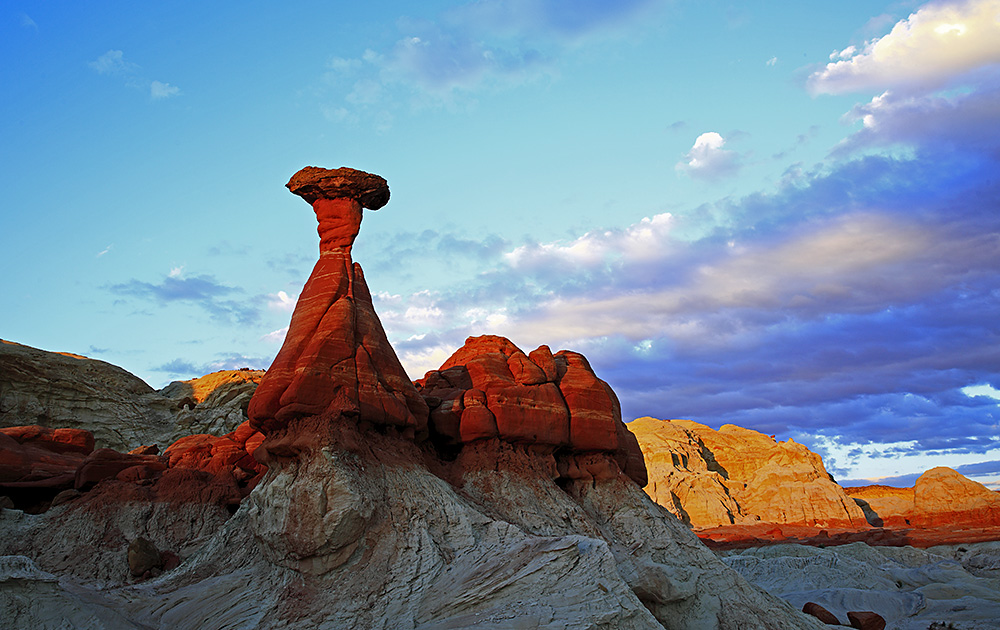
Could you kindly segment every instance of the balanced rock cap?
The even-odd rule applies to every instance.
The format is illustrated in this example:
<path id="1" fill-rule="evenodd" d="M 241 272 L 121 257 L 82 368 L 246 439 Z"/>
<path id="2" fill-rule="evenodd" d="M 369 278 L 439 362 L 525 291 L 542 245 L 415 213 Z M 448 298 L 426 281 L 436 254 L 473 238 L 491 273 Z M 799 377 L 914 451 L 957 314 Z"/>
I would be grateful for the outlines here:
<path id="1" fill-rule="evenodd" d="M 390 195 L 387 181 L 380 176 L 351 168 L 327 169 L 312 166 L 308 166 L 295 173 L 286 185 L 291 192 L 302 197 L 311 204 L 318 199 L 337 199 L 346 198 L 358 201 L 364 208 L 376 210 L 382 207 L 388 202 Z"/>

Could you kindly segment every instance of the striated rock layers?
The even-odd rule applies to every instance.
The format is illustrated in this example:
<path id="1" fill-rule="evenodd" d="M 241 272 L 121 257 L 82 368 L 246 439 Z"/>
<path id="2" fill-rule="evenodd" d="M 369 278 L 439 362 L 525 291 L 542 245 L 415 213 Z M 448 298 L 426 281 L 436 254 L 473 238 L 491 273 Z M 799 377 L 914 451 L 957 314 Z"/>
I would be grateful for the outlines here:
<path id="1" fill-rule="evenodd" d="M 1000 526 L 1000 498 L 999 494 L 947 467 L 935 467 L 919 477 L 912 488 L 896 488 L 877 485 L 845 488 L 846 492 L 862 507 L 870 523 L 875 526 L 906 528 L 984 528 Z"/>
<path id="2" fill-rule="evenodd" d="M 756 522 L 846 528 L 864 528 L 868 526 L 864 513 L 827 472 L 819 455 L 792 441 L 779 442 L 758 432 L 726 424 L 717 431 L 690 421 L 641 418 L 627 424 L 641 445 L 650 481 L 645 490 L 650 497 L 693 527 L 698 529 Z"/>
<path id="3" fill-rule="evenodd" d="M 544 344 L 527 355 L 506 338 L 494 336 L 472 337 L 437 370 L 430 372 L 416 384 L 431 409 L 430 426 L 436 440 L 445 446 L 456 446 L 496 438 L 508 443 L 530 445 L 537 451 L 560 452 L 557 460 L 560 477 L 576 479 L 603 479 L 612 477 L 622 471 L 641 486 L 647 485 L 646 472 L 638 442 L 622 421 L 619 401 L 610 386 L 595 375 L 586 358 L 578 353 L 563 350 L 554 355 Z M 614 462 L 612 466 L 599 454 L 609 454 Z"/>
<path id="4" fill-rule="evenodd" d="M 338 414 L 376 425 L 393 427 L 412 435 L 424 435 L 427 429 L 427 406 L 414 388 L 396 356 L 375 313 L 361 267 L 352 261 L 351 248 L 360 228 L 363 206 L 376 211 L 389 200 L 389 189 L 383 178 L 349 168 L 330 170 L 307 166 L 293 176 L 286 187 L 311 203 L 319 221 L 320 257 L 298 299 L 283 345 L 250 402 L 249 412 L 254 428 L 271 435 L 285 429 L 293 418 Z M 271 449 L 279 448 L 273 439 Z"/>
<path id="5" fill-rule="evenodd" d="M 379 207 L 389 196 L 381 178 L 348 169 L 332 171 L 310 168 L 293 177 L 289 187 L 312 203 L 320 222 L 321 256 L 295 310 L 285 345 L 251 401 L 248 432 L 259 428 L 265 437 L 253 454 L 269 470 L 232 517 L 213 533 L 183 518 L 176 528 L 190 534 L 180 566 L 148 581 L 110 580 L 97 568 L 114 559 L 129 572 L 122 548 L 109 556 L 95 531 L 110 537 L 141 538 L 157 549 L 169 548 L 165 520 L 143 520 L 151 508 L 141 501 L 110 505 L 88 527 L 82 510 L 63 504 L 37 516 L 0 512 L 0 551 L 16 557 L 0 563 L 0 610 L 17 610 L 14 627 L 62 627 L 82 618 L 93 628 L 388 628 L 436 630 L 465 628 L 752 629 L 822 628 L 819 622 L 749 584 L 719 560 L 687 528 L 641 492 L 642 466 L 620 421 L 615 397 L 577 354 L 536 351 L 526 357 L 502 338 L 474 339 L 420 385 L 435 414 L 406 377 L 374 314 L 361 270 L 349 257 L 363 206 Z M 67 523 L 80 532 L 57 538 L 55 523 Z M 82 558 L 71 577 L 66 577 L 67 558 Z"/>

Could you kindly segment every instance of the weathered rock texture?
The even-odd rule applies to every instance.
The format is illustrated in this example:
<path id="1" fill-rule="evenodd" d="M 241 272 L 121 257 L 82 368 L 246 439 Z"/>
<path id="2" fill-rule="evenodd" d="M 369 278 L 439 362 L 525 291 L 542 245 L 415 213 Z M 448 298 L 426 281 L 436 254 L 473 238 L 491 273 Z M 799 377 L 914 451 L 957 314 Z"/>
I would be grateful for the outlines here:
<path id="1" fill-rule="evenodd" d="M 998 543 L 981 543 L 921 550 L 910 547 L 871 547 L 861 542 L 841 546 L 822 548 L 789 544 L 727 552 L 723 560 L 747 579 L 770 592 L 779 595 L 798 607 L 814 601 L 846 624 L 851 613 L 870 611 L 885 619 L 889 628 L 901 630 L 922 630 L 951 627 L 972 630 L 991 630 L 1000 626 L 1000 581 L 979 567 L 986 565 L 996 566 Z"/>
<path id="2" fill-rule="evenodd" d="M 732 425 L 725 425 L 717 431 L 690 421 L 641 418 L 627 424 L 638 440 L 645 458 L 649 481 L 645 491 L 656 501 L 696 529 L 728 525 L 759 522 L 847 528 L 866 528 L 867 522 L 863 512 L 826 471 L 821 458 L 804 446 L 791 441 L 777 442 L 771 437 Z"/>
<path id="3" fill-rule="evenodd" d="M 314 445 L 277 464 L 231 519 L 209 536 L 193 554 L 170 537 L 162 515 L 139 503 L 120 506 L 114 531 L 99 513 L 92 515 L 99 527 L 84 522 L 82 508 L 59 507 L 46 514 L 84 532 L 82 539 L 57 535 L 55 527 L 40 527 L 39 517 L 0 515 L 0 525 L 18 540 L 45 540 L 49 545 L 0 549 L 11 555 L 31 555 L 39 570 L 67 575 L 67 556 L 89 558 L 78 569 L 72 590 L 47 582 L 21 582 L 19 593 L 45 588 L 50 601 L 67 600 L 67 608 L 30 609 L 25 618 L 40 627 L 56 628 L 83 605 L 89 615 L 112 609 L 134 626 L 108 622 L 102 627 L 199 628 L 567 628 L 821 628 L 819 624 L 745 583 L 625 477 L 591 483 L 573 482 L 562 488 L 553 481 L 554 461 L 497 439 L 471 445 L 453 464 L 467 469 L 458 488 L 428 470 L 425 451 L 405 437 L 365 430 L 349 422 L 325 423 L 327 446 Z M 175 549 L 186 562 L 156 579 L 131 585 L 126 555 L 128 542 L 141 535 L 159 549 Z M 108 554 L 90 532 L 94 530 L 117 541 L 116 554 Z M 189 523 L 185 532 L 195 541 L 201 528 L 212 531 L 207 520 Z M 120 583 L 108 581 L 110 564 L 118 567 Z M 104 586 L 99 592 L 79 584 Z"/>
<path id="4" fill-rule="evenodd" d="M 259 370 L 236 370 L 216 372 L 190 381 L 176 381 L 158 392 L 127 371 L 105 362 L 67 353 L 50 352 L 0 340 L 0 427 L 36 425 L 52 429 L 74 428 L 93 433 L 96 448 L 109 448 L 124 452 L 142 445 L 158 445 L 161 449 L 182 437 L 195 433 L 226 434 L 247 420 L 247 405 L 263 373 Z"/>
<path id="5" fill-rule="evenodd" d="M 347 168 L 332 170 L 307 167 L 294 175 L 287 187 L 311 203 L 319 221 L 320 257 L 299 298 L 283 345 L 251 401 L 249 412 L 254 428 L 268 434 L 285 427 L 292 419 L 322 414 L 337 414 L 376 425 L 393 427 L 414 435 L 424 435 L 427 425 L 427 406 L 414 388 L 394 352 L 375 313 L 361 267 L 351 260 L 351 248 L 361 224 L 362 207 L 377 209 L 389 200 L 388 186 L 381 177 Z"/>
<path id="6" fill-rule="evenodd" d="M 506 338 L 495 336 L 472 337 L 437 370 L 430 372 L 416 384 L 429 406 L 431 431 L 437 441 L 446 446 L 460 446 L 481 440 L 496 439 L 515 444 L 530 445 L 537 451 L 558 452 L 557 462 L 561 476 L 574 479 L 602 479 L 623 472 L 641 486 L 646 485 L 646 472 L 637 441 L 622 421 L 619 401 L 610 386 L 596 376 L 586 359 L 578 353 L 563 350 L 553 355 L 545 344 L 527 355 Z M 617 465 L 610 465 L 599 454 L 609 454 Z"/>
<path id="7" fill-rule="evenodd" d="M 175 381 L 157 392 L 170 400 L 170 408 L 173 412 L 172 433 L 160 440 L 153 439 L 142 444 L 156 443 L 163 447 L 193 433 L 220 435 L 232 432 L 247 420 L 248 405 L 265 372 L 246 368 L 239 370 L 224 370 L 186 381 Z"/>
<path id="8" fill-rule="evenodd" d="M 929 470 L 919 477 L 913 488 L 896 488 L 878 485 L 846 488 L 846 492 L 863 508 L 867 518 L 872 525 L 902 528 L 924 528 L 949 527 L 953 528 L 976 527 L 980 528 L 1000 526 L 1000 494 L 995 492 L 949 468 L 939 467 Z"/>
<path id="9" fill-rule="evenodd" d="M 48 352 L 0 339 L 0 426 L 38 425 L 51 428 L 80 428 L 92 432 L 98 445 L 126 451 L 142 443 L 151 443 L 149 436 L 171 433 L 173 418 L 166 412 L 167 402 L 143 381 L 123 369 L 104 362 L 72 354 Z"/>

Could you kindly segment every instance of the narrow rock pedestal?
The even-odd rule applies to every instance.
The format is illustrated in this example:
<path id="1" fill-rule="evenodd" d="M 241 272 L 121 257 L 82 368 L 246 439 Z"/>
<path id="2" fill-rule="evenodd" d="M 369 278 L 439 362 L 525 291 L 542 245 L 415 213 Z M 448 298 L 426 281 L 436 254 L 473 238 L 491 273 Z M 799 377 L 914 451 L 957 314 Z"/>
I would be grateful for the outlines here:
<path id="1" fill-rule="evenodd" d="M 320 257 L 298 300 L 283 346 L 258 388 L 248 409 L 252 427 L 271 437 L 297 418 L 322 415 L 331 418 L 350 418 L 359 423 L 394 427 L 412 436 L 426 433 L 428 408 L 414 388 L 389 343 L 374 310 L 361 267 L 352 261 L 351 248 L 359 231 L 364 207 L 375 211 L 389 201 L 389 187 L 382 177 L 347 168 L 331 170 L 307 166 L 292 177 L 286 187 L 312 205 L 319 223 Z M 293 441 L 275 438 L 266 442 L 264 454 L 292 455 L 298 448 Z"/>

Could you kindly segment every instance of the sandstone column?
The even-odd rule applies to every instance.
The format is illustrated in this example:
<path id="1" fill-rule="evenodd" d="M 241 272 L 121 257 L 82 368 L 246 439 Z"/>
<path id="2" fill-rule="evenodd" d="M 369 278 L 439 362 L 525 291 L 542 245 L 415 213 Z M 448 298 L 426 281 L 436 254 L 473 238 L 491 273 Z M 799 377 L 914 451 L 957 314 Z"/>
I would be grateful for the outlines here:
<path id="1" fill-rule="evenodd" d="M 286 186 L 311 204 L 319 221 L 320 257 L 298 299 L 284 344 L 257 389 L 248 409 L 251 425 L 268 436 L 282 430 L 295 418 L 320 415 L 333 421 L 347 420 L 396 427 L 413 436 L 426 434 L 428 408 L 411 383 L 389 343 L 374 308 L 360 265 L 352 261 L 351 249 L 360 227 L 364 207 L 376 211 L 389 201 L 389 189 L 383 177 L 348 168 L 330 170 L 307 166 L 294 175 Z"/>

